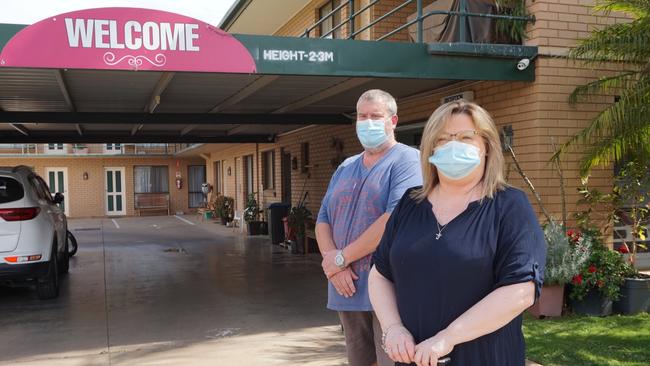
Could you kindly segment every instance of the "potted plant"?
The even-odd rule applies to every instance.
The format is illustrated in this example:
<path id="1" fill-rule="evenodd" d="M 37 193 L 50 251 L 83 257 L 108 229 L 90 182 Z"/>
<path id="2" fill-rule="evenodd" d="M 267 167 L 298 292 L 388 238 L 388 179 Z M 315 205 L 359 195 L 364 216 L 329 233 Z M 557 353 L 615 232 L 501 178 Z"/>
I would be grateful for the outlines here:
<path id="1" fill-rule="evenodd" d="M 564 303 L 564 288 L 580 270 L 590 255 L 592 243 L 589 236 L 583 236 L 579 230 L 571 230 L 565 231 L 564 226 L 552 221 L 544 226 L 544 234 L 547 247 L 547 253 L 544 285 L 539 300 L 528 310 L 534 317 L 550 316 L 554 317 L 561 316 Z"/>
<path id="2" fill-rule="evenodd" d="M 570 298 L 573 300 L 572 304 L 574 312 L 578 314 L 602 316 L 611 314 L 613 301 L 618 300 L 620 293 L 620 289 L 624 281 L 624 277 L 628 269 L 620 254 L 606 247 L 595 230 L 583 231 L 582 235 L 591 236 L 593 243 L 591 252 L 589 257 L 580 270 L 571 280 Z"/>
<path id="3" fill-rule="evenodd" d="M 300 205 L 291 208 L 287 218 L 288 220 L 288 225 L 293 237 L 296 239 L 292 241 L 291 249 L 292 253 L 298 253 L 300 250 L 306 253 L 305 246 L 305 237 L 306 225 L 313 215 L 304 205 Z"/>
<path id="4" fill-rule="evenodd" d="M 223 224 L 226 225 L 233 220 L 234 216 L 234 198 L 227 196 L 223 196 L 221 203 L 219 212 Z"/>
<path id="5" fill-rule="evenodd" d="M 615 218 L 617 224 L 629 227 L 630 234 L 628 239 L 627 230 L 623 240 L 616 249 L 623 255 L 629 267 L 625 274 L 625 280 L 621 288 L 620 299 L 614 303 L 615 311 L 625 314 L 632 314 L 650 310 L 650 276 L 644 275 L 638 272 L 635 267 L 639 266 L 638 259 L 638 249 L 647 250 L 647 246 L 640 241 L 646 241 L 650 195 L 650 178 L 647 165 L 633 159 L 622 166 L 617 175 L 613 194 L 616 203 Z"/>
<path id="6" fill-rule="evenodd" d="M 255 198 L 255 192 L 248 195 L 246 207 L 243 213 L 244 219 L 247 223 L 248 233 L 250 235 L 262 235 L 266 226 L 266 222 L 259 220 L 259 215 L 263 212 L 257 202 Z"/>

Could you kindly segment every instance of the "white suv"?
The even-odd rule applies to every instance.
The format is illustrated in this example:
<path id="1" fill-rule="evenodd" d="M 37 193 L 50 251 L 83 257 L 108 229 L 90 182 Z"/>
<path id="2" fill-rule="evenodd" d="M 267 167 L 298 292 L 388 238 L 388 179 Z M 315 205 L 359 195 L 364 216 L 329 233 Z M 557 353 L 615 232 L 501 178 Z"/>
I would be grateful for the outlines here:
<path id="1" fill-rule="evenodd" d="M 31 168 L 22 166 L 11 168 L 0 167 L 0 284 L 12 286 L 35 285 L 40 299 L 49 299 L 58 297 L 59 287 L 59 275 L 69 272 L 69 261 L 67 242 L 67 221 L 62 209 L 56 205 L 63 201 L 63 196 L 57 193 L 53 199 L 47 185 Z"/>

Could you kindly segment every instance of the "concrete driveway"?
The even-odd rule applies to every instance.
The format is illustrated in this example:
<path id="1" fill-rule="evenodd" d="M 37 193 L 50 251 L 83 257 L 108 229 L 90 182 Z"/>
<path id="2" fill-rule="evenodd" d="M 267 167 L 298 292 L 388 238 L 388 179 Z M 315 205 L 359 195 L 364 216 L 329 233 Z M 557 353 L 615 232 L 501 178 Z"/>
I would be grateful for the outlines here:
<path id="1" fill-rule="evenodd" d="M 211 222 L 201 223 L 191 216 L 181 218 L 170 217 L 70 220 L 70 225 L 79 242 L 79 253 L 72 259 L 70 273 L 63 279 L 60 298 L 50 301 L 39 301 L 33 290 L 0 288 L 0 365 L 342 365 L 346 364 L 343 338 L 335 313 L 325 310 L 326 288 L 317 255 L 309 257 L 288 254 L 283 248 L 270 245 L 268 239 L 242 236 L 236 231 Z"/>

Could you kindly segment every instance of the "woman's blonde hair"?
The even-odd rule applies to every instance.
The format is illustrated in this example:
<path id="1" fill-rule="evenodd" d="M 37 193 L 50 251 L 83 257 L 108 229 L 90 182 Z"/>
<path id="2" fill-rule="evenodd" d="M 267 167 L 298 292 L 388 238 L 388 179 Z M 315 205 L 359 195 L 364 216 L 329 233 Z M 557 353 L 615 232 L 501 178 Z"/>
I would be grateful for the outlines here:
<path id="1" fill-rule="evenodd" d="M 413 197 L 418 201 L 424 200 L 439 182 L 437 168 L 427 161 L 434 151 L 438 137 L 444 132 L 445 125 L 454 115 L 465 114 L 471 118 L 479 135 L 483 138 L 486 144 L 486 149 L 485 153 L 487 157 L 482 179 L 483 185 L 483 197 L 493 198 L 497 190 L 503 190 L 507 185 L 504 176 L 504 158 L 501 148 L 500 138 L 494 122 L 488 112 L 478 105 L 464 100 L 459 100 L 444 104 L 435 110 L 429 119 L 424 129 L 420 147 L 422 173 L 423 171 L 423 188 L 413 191 Z"/>

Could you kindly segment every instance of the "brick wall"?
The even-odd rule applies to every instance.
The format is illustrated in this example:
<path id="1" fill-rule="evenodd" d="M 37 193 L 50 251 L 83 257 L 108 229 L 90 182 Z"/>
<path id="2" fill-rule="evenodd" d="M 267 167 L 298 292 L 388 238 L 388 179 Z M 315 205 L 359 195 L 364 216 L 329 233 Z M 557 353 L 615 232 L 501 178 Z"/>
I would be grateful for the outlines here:
<path id="1" fill-rule="evenodd" d="M 568 49 L 576 44 L 578 39 L 582 39 L 588 37 L 591 31 L 602 28 L 604 25 L 630 21 L 623 14 L 614 12 L 606 16 L 601 12 L 594 12 L 593 7 L 596 1 L 592 0 L 528 0 L 528 11 L 537 18 L 535 24 L 529 24 L 527 45 L 538 45 L 540 54 L 555 55 L 565 55 Z"/>
<path id="2" fill-rule="evenodd" d="M 178 211 L 188 212 L 192 211 L 188 206 L 188 165 L 204 165 L 204 159 L 149 158 L 145 157 L 85 157 L 81 156 L 59 157 L 2 157 L 3 165 L 25 165 L 33 167 L 38 174 L 47 182 L 46 167 L 67 168 L 68 191 L 66 195 L 66 203 L 69 207 L 69 217 L 104 217 L 106 208 L 105 199 L 105 167 L 125 167 L 125 201 L 126 215 L 129 216 L 138 214 L 134 207 L 134 172 L 133 167 L 139 165 L 168 165 L 169 177 L 170 209 L 172 214 Z M 175 172 L 180 170 L 183 180 L 183 187 L 179 190 L 175 188 Z M 88 174 L 88 180 L 83 179 L 84 172 Z"/>

